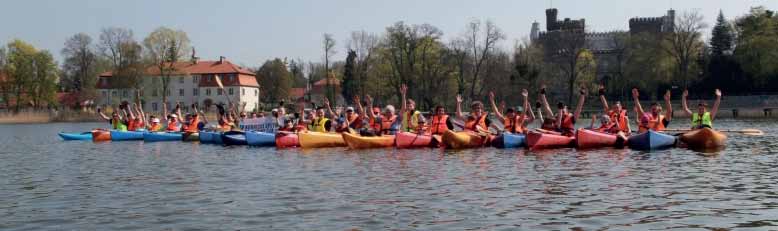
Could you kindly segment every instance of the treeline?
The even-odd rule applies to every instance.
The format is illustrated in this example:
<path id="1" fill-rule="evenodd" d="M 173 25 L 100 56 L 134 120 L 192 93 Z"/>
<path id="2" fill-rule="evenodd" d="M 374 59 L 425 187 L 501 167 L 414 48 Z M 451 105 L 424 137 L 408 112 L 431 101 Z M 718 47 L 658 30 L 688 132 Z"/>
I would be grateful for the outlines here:
<path id="1" fill-rule="evenodd" d="M 329 75 L 324 95 L 337 104 L 348 104 L 353 95 L 371 95 L 380 103 L 397 103 L 401 83 L 410 86 L 408 94 L 424 110 L 439 104 L 453 106 L 455 95 L 460 94 L 468 100 L 483 100 L 490 90 L 501 100 L 514 104 L 519 101 L 519 89 L 528 88 L 533 96 L 538 86 L 548 84 L 552 96 L 558 100 L 572 100 L 571 93 L 582 87 L 595 91 L 597 84 L 606 84 L 610 98 L 627 99 L 631 88 L 637 87 L 655 100 L 664 89 L 672 89 L 677 92 L 687 88 L 695 95 L 709 96 L 713 89 L 720 88 L 728 95 L 778 91 L 778 18 L 773 11 L 758 7 L 730 22 L 720 13 L 708 42 L 703 40 L 703 32 L 706 27 L 701 14 L 686 11 L 676 19 L 674 31 L 660 34 L 617 32 L 608 43 L 611 48 L 609 60 L 598 60 L 598 54 L 576 40 L 559 42 L 565 46 L 552 55 L 539 42 L 523 41 L 508 41 L 501 28 L 491 21 L 474 20 L 464 25 L 462 32 L 447 36 L 434 25 L 399 22 L 390 25 L 380 34 L 354 30 L 341 44 L 331 34 L 324 34 L 321 45 L 322 60 L 308 61 L 298 59 L 274 58 L 254 67 L 261 87 L 261 101 L 272 106 L 278 101 L 291 99 L 292 88 L 305 88 Z M 55 104 L 54 91 L 76 92 L 80 101 L 95 99 L 95 83 L 99 73 L 110 70 L 119 78 L 112 78 L 116 85 L 138 88 L 145 68 L 153 65 L 163 77 L 162 88 L 167 90 L 171 76 L 176 72 L 173 62 L 187 61 L 193 50 L 186 32 L 162 27 L 152 32 L 139 42 L 131 30 L 124 28 L 104 28 L 96 40 L 83 32 L 66 39 L 62 65 L 53 60 L 49 51 L 40 51 L 20 40 L 12 41 L 0 50 L 0 71 L 6 75 L 0 85 L 3 102 L 9 106 L 11 102 L 24 102 L 16 104 L 38 106 Z M 608 73 L 604 79 L 595 78 L 596 73 Z"/>

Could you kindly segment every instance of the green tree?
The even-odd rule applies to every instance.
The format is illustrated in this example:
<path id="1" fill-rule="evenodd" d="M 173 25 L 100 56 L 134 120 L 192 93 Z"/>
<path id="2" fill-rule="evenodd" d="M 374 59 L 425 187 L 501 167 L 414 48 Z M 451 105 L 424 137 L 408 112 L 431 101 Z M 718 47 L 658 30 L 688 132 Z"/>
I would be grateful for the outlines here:
<path id="1" fill-rule="evenodd" d="M 277 57 L 276 59 L 266 61 L 259 69 L 256 74 L 261 87 L 261 91 L 264 95 L 265 103 L 273 104 L 282 100 L 285 100 L 289 98 L 289 92 L 293 83 L 292 76 L 286 67 L 286 63 Z"/>
<path id="2" fill-rule="evenodd" d="M 753 76 L 756 83 L 763 85 L 778 75 L 778 18 L 773 12 L 761 7 L 751 9 L 750 13 L 742 17 L 736 21 L 736 29 L 739 35 L 736 44 L 734 55 L 736 59 L 740 64 L 745 72 Z"/>
<path id="3" fill-rule="evenodd" d="M 167 104 L 167 98 L 170 87 L 171 76 L 177 74 L 186 74 L 180 72 L 176 64 L 186 56 L 186 52 L 190 51 L 190 41 L 186 33 L 181 30 L 175 30 L 164 27 L 160 27 L 153 31 L 144 39 L 143 43 L 146 49 L 146 57 L 156 68 L 161 78 L 161 85 L 163 104 Z"/>
<path id="4" fill-rule="evenodd" d="M 343 78 L 342 85 L 342 92 L 343 96 L 346 101 L 350 100 L 353 96 L 358 94 L 355 91 L 359 90 L 359 85 L 358 81 L 355 76 L 355 64 L 357 53 L 353 50 L 349 50 L 344 68 Z"/>
<path id="5" fill-rule="evenodd" d="M 37 108 L 41 108 L 44 104 L 51 105 L 55 103 L 56 86 L 58 79 L 57 66 L 51 54 L 47 51 L 39 51 L 31 45 L 23 41 L 17 39 L 9 43 L 7 47 L 5 71 L 8 77 L 8 88 L 11 92 L 12 97 L 8 97 L 6 104 L 12 100 L 17 101 L 13 111 L 17 112 L 21 109 L 22 105 L 28 103 Z"/>
<path id="6" fill-rule="evenodd" d="M 34 70 L 32 84 L 29 88 L 31 95 L 31 100 L 34 107 L 38 108 L 42 108 L 43 105 L 56 105 L 56 100 L 57 84 L 59 75 L 56 62 L 50 52 L 43 50 L 35 54 L 33 58 Z"/>
<path id="7" fill-rule="evenodd" d="M 733 29 L 731 25 L 724 16 L 722 11 L 720 11 L 715 25 L 712 30 L 712 36 L 710 40 L 711 51 L 713 56 L 720 56 L 731 53 L 733 48 L 734 40 L 734 34 Z"/>

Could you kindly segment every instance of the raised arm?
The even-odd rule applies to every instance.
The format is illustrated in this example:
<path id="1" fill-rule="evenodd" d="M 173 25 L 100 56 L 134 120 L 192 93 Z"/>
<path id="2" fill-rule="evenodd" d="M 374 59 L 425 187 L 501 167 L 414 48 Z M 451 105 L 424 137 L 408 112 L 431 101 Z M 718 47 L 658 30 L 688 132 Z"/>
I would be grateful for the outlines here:
<path id="1" fill-rule="evenodd" d="M 175 112 L 176 116 L 177 114 L 176 120 L 179 122 L 181 122 L 183 119 L 181 112 L 180 103 L 179 101 L 176 105 Z"/>
<path id="2" fill-rule="evenodd" d="M 489 93 L 489 97 L 490 103 L 495 114 L 497 118 L 501 120 L 499 121 L 505 121 L 505 119 L 499 108 L 496 105 L 494 97 L 495 97 L 494 93 L 490 91 Z"/>
<path id="3" fill-rule="evenodd" d="M 670 122 L 673 116 L 673 110 L 671 102 L 671 91 L 669 90 L 667 90 L 664 96 L 665 106 L 666 110 L 665 111 L 665 120 Z"/>
<path id="4" fill-rule="evenodd" d="M 645 113 L 639 100 L 639 92 L 637 88 L 633 88 L 632 91 L 632 95 L 635 106 L 635 109 L 638 114 L 637 115 L 638 119 L 641 116 Z"/>
<path id="5" fill-rule="evenodd" d="M 204 124 L 208 124 L 209 123 L 206 115 L 204 112 L 204 111 L 199 110 L 199 109 L 196 104 L 193 104 L 193 107 L 196 114 L 201 118 L 199 118 Z"/>
<path id="6" fill-rule="evenodd" d="M 554 114 L 549 104 L 548 103 L 545 93 L 546 93 L 546 88 L 547 87 L 543 86 L 541 88 L 539 97 L 542 104 L 542 107 L 545 113 L 549 116 L 553 116 Z"/>
<path id="7" fill-rule="evenodd" d="M 717 114 L 719 107 L 721 99 L 722 93 L 719 89 L 716 89 L 715 92 L 716 99 L 715 100 L 713 107 L 711 111 L 711 120 L 714 120 Z"/>
<path id="8" fill-rule="evenodd" d="M 110 121 L 111 118 L 105 115 L 100 107 L 98 107 L 97 110 L 98 115 L 103 119 L 107 121 Z"/>
<path id="9" fill-rule="evenodd" d="M 607 113 L 609 110 L 609 106 L 607 100 L 605 96 L 605 87 L 602 85 L 600 85 L 598 92 L 599 97 L 602 104 L 605 112 Z"/>
<path id="10" fill-rule="evenodd" d="M 463 101 L 461 95 L 457 95 L 456 98 L 456 117 L 460 120 L 464 121 L 466 120 L 463 114 L 461 109 L 461 105 Z"/>
<path id="11" fill-rule="evenodd" d="M 575 120 L 579 120 L 578 119 L 582 111 L 584 103 L 585 103 L 586 95 L 586 90 L 582 88 L 580 91 L 580 94 L 578 102 L 575 110 L 574 115 Z"/>
<path id="12" fill-rule="evenodd" d="M 527 117 L 526 123 L 528 124 L 534 121 L 535 118 L 534 113 L 528 99 L 528 92 L 526 89 L 522 89 L 521 96 L 522 94 L 523 100 L 523 107 L 526 112 L 525 111 L 525 115 L 529 115 Z"/>
<path id="13" fill-rule="evenodd" d="M 373 99 L 372 98 L 370 95 L 366 95 L 365 98 L 366 103 L 369 110 L 371 110 L 371 111 L 366 113 L 371 120 L 375 121 L 375 116 L 372 112 L 373 105 L 372 104 Z"/>
<path id="14" fill-rule="evenodd" d="M 134 103 L 133 103 L 127 108 L 125 108 L 125 110 L 128 116 L 128 119 L 133 120 L 137 117 L 135 117 L 134 109 L 138 106 Z"/>
<path id="15" fill-rule="evenodd" d="M 538 113 L 538 118 L 540 121 L 541 126 L 543 125 L 544 121 L 544 119 L 541 107 L 542 106 L 540 102 L 536 102 L 535 107 L 537 109 Z"/>
<path id="16" fill-rule="evenodd" d="M 401 98 L 401 107 L 400 114 L 404 116 L 405 114 L 406 116 L 406 111 L 408 110 L 406 104 L 407 85 L 406 84 L 402 84 L 400 88 Z"/>
<path id="17" fill-rule="evenodd" d="M 355 104 L 357 112 L 361 118 L 364 118 L 364 108 L 363 108 L 361 103 L 360 98 L 358 95 L 354 95 L 356 96 L 353 96 L 353 103 Z"/>
<path id="18" fill-rule="evenodd" d="M 141 123 L 145 124 L 143 125 L 147 124 L 146 117 L 145 113 L 142 108 L 143 108 L 142 102 L 139 99 L 138 102 L 136 110 L 141 120 Z"/>
<path id="19" fill-rule="evenodd" d="M 684 90 L 682 94 L 682 108 L 684 112 L 687 116 L 692 116 L 692 112 L 688 107 L 687 96 L 688 98 L 688 90 Z"/>
<path id="20" fill-rule="evenodd" d="M 332 110 L 329 100 L 325 97 L 323 100 L 323 103 L 327 110 L 327 112 L 330 116 L 330 119 L 335 119 L 339 117 L 339 115 Z"/>

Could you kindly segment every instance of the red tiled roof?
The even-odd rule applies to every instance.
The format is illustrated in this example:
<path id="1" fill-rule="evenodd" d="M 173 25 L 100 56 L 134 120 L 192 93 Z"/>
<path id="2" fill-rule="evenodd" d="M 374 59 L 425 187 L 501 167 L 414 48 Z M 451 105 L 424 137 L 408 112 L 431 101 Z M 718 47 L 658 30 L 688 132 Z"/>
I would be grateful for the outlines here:
<path id="1" fill-rule="evenodd" d="M 238 74 L 236 78 L 232 77 L 235 75 L 232 74 L 228 75 L 219 75 L 223 85 L 226 86 L 241 86 L 260 87 L 254 75 Z M 203 75 L 199 82 L 199 87 L 216 87 L 218 86 L 213 78 L 214 75 Z"/>
<path id="2" fill-rule="evenodd" d="M 322 79 L 312 84 L 315 86 L 326 86 L 327 84 L 327 79 Z M 340 80 L 336 78 L 332 77 L 328 78 L 331 79 L 330 82 L 331 85 L 340 85 Z"/>
<path id="3" fill-rule="evenodd" d="M 227 74 L 231 73 L 255 76 L 255 73 L 247 69 L 234 64 L 226 60 L 222 61 L 198 61 L 197 63 L 189 62 L 176 62 L 173 66 L 177 71 L 172 75 L 185 75 L 192 74 L 196 75 L 209 74 Z M 156 76 L 160 75 L 159 69 L 156 65 L 146 68 L 146 75 Z M 112 72 L 105 72 L 100 74 L 100 77 L 112 77 Z"/>

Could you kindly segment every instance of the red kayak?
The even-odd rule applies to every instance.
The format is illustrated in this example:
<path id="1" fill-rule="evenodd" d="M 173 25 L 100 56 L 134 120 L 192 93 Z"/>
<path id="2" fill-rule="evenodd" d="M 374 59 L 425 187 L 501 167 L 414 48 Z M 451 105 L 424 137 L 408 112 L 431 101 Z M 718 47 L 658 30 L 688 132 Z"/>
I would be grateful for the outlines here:
<path id="1" fill-rule="evenodd" d="M 554 134 L 547 133 L 543 133 L 536 131 L 530 131 L 526 136 L 527 144 L 529 148 L 535 150 L 539 149 L 560 148 L 572 147 L 576 138 L 571 137 Z"/>
<path id="2" fill-rule="evenodd" d="M 300 145 L 298 135 L 294 133 L 279 132 L 277 133 L 276 134 L 275 142 L 277 148 L 284 148 L 299 147 Z"/>
<path id="3" fill-rule="evenodd" d="M 396 140 L 395 140 L 397 148 L 414 148 L 427 147 L 431 147 L 432 139 L 432 135 L 424 135 L 415 133 L 405 132 L 398 132 L 396 135 Z"/>
<path id="4" fill-rule="evenodd" d="M 576 142 L 577 148 L 584 149 L 596 148 L 607 147 L 613 147 L 617 145 L 618 139 L 616 135 L 599 132 L 586 129 L 579 129 L 576 134 Z"/>

